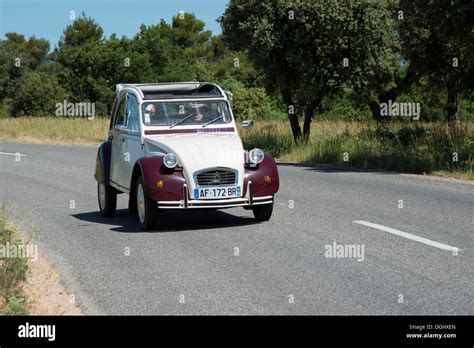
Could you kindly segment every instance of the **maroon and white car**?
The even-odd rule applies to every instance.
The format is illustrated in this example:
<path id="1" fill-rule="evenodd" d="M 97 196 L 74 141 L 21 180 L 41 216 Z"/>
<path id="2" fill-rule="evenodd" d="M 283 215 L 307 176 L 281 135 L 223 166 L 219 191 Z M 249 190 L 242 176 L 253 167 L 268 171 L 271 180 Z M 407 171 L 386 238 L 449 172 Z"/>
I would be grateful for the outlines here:
<path id="1" fill-rule="evenodd" d="M 114 215 L 116 210 L 117 194 L 129 193 L 129 212 L 137 216 L 140 227 L 145 231 L 156 227 L 159 211 L 169 209 L 218 209 L 236 207 L 253 210 L 256 220 L 263 221 L 270 219 L 273 208 L 274 196 L 280 186 L 277 167 L 272 157 L 258 148 L 248 151 L 244 150 L 231 109 L 231 96 L 215 84 L 192 82 L 190 83 L 132 84 L 117 85 L 117 93 L 111 119 L 108 140 L 101 144 L 98 150 L 95 177 L 98 182 L 98 198 L 100 210 L 103 216 L 109 217 Z"/>

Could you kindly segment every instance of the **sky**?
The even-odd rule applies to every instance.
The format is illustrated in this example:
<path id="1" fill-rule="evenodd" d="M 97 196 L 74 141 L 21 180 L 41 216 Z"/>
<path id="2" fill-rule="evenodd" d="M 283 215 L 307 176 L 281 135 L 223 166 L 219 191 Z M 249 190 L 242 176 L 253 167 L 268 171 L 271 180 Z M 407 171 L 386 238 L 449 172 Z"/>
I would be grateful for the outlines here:
<path id="1" fill-rule="evenodd" d="M 0 38 L 5 39 L 5 32 L 16 32 L 22 34 L 27 38 L 34 35 L 38 38 L 44 38 L 49 40 L 51 49 L 57 46 L 59 39 L 67 25 L 72 23 L 70 16 L 71 11 L 75 12 L 76 18 L 80 16 L 82 12 L 96 20 L 103 29 L 106 36 L 115 33 L 120 37 L 124 35 L 130 37 L 137 33 L 142 23 L 146 25 L 157 24 L 163 19 L 170 24 L 172 16 L 177 14 L 181 11 L 192 12 L 200 19 L 206 23 L 206 30 L 211 30 L 213 34 L 221 33 L 220 26 L 216 21 L 224 12 L 228 0 L 0 0 Z"/>

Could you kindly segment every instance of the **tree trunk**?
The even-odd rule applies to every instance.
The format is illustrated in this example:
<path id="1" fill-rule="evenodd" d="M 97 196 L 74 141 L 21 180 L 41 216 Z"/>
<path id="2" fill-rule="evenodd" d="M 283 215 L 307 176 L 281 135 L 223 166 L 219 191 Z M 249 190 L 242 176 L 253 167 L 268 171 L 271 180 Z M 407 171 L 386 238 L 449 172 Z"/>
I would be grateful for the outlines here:
<path id="1" fill-rule="evenodd" d="M 369 102 L 369 105 L 373 116 L 376 121 L 382 123 L 391 121 L 391 117 L 387 115 L 388 116 L 385 116 L 381 115 L 381 107 L 382 103 L 384 103 L 388 104 L 389 101 L 395 102 L 397 96 L 395 95 L 380 95 L 378 101 L 373 100 Z"/>
<path id="2" fill-rule="evenodd" d="M 310 134 L 310 129 L 312 120 L 314 113 L 314 109 L 311 109 L 309 106 L 305 111 L 304 117 L 303 132 L 303 137 L 304 139 L 308 139 Z"/>
<path id="3" fill-rule="evenodd" d="M 398 96 L 409 89 L 414 83 L 420 80 L 424 73 L 424 71 L 419 69 L 415 69 L 413 65 L 409 65 L 407 72 L 402 80 L 396 82 L 396 86 L 387 91 L 383 94 L 378 95 L 378 102 L 374 100 L 369 100 L 369 106 L 371 110 L 374 119 L 379 122 L 390 121 L 390 117 L 385 117 L 380 115 L 380 107 L 381 103 L 387 103 L 390 99 L 392 102 L 395 102 Z"/>
<path id="4" fill-rule="evenodd" d="M 297 142 L 301 139 L 302 135 L 300 124 L 299 124 L 297 115 L 294 113 L 290 113 L 289 111 L 288 116 L 292 130 L 293 138 L 294 136 L 294 141 Z"/>
<path id="5" fill-rule="evenodd" d="M 308 105 L 305 111 L 303 129 L 303 135 L 304 139 L 308 139 L 310 134 L 310 128 L 312 120 L 313 117 L 315 112 L 320 106 L 322 99 L 321 97 L 317 97 Z"/>
<path id="6" fill-rule="evenodd" d="M 377 121 L 377 122 L 381 122 L 382 121 L 382 117 L 380 111 L 380 103 L 374 100 L 370 100 L 372 101 L 369 101 L 369 106 L 372 113 L 373 119 Z"/>
<path id="7" fill-rule="evenodd" d="M 456 128 L 460 127 L 459 105 L 459 101 L 458 90 L 457 82 L 448 82 L 447 85 L 447 107 L 446 105 L 447 113 L 448 123 L 450 127 L 454 127 Z"/>
<path id="8" fill-rule="evenodd" d="M 298 119 L 296 112 L 296 109 L 292 101 L 291 93 L 287 90 L 283 90 L 282 93 L 283 100 L 285 104 L 287 107 L 288 117 L 290 124 L 295 143 L 299 142 L 302 136 L 301 128 Z"/>

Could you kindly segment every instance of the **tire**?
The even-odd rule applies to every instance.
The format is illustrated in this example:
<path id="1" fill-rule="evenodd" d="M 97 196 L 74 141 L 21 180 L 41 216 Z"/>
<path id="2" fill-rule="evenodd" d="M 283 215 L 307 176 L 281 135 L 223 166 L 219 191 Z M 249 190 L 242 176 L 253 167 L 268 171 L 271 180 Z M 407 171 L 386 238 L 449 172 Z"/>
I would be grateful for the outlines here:
<path id="1" fill-rule="evenodd" d="M 133 216 L 133 215 L 137 215 L 138 211 L 137 212 L 136 189 L 136 181 L 134 181 L 131 185 L 131 190 L 129 194 L 128 207 L 129 214 Z"/>
<path id="2" fill-rule="evenodd" d="M 257 221 L 268 221 L 270 218 L 272 214 L 273 208 L 273 201 L 271 204 L 259 205 L 255 206 L 252 208 L 254 216 Z"/>
<path id="3" fill-rule="evenodd" d="M 117 202 L 117 193 L 114 188 L 109 185 L 103 184 L 99 182 L 97 190 L 98 194 L 98 201 L 101 214 L 105 217 L 112 217 L 115 215 Z"/>
<path id="4" fill-rule="evenodd" d="M 143 177 L 140 176 L 135 183 L 136 204 L 137 214 L 137 218 L 140 228 L 144 231 L 152 230 L 156 227 L 158 212 L 157 203 L 151 200 L 148 196 L 146 192 Z"/>

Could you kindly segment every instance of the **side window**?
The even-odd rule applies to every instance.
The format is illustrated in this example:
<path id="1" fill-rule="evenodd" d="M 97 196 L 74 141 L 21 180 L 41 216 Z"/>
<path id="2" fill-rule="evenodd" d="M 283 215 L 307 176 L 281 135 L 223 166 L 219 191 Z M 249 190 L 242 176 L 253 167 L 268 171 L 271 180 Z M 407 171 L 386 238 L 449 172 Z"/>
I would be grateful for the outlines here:
<path id="1" fill-rule="evenodd" d="M 125 120 L 124 115 L 125 117 L 125 111 L 126 99 L 127 98 L 123 97 L 120 102 L 117 109 L 115 118 L 114 122 L 114 126 L 119 125 L 125 125 Z"/>
<path id="2" fill-rule="evenodd" d="M 220 115 L 220 111 L 219 106 L 217 103 L 212 103 L 211 106 L 211 117 L 216 117 Z"/>
<path id="3" fill-rule="evenodd" d="M 211 106 L 211 117 L 213 118 L 221 116 L 223 116 L 223 121 L 225 122 L 229 122 L 230 120 L 229 114 L 227 108 L 222 105 L 224 104 L 220 102 L 218 103 L 212 103 Z"/>
<path id="4" fill-rule="evenodd" d="M 129 94 L 127 100 L 126 114 L 127 118 L 127 129 L 131 131 L 137 132 L 140 130 L 139 123 L 139 111 L 138 102 L 135 96 L 131 94 Z"/>

